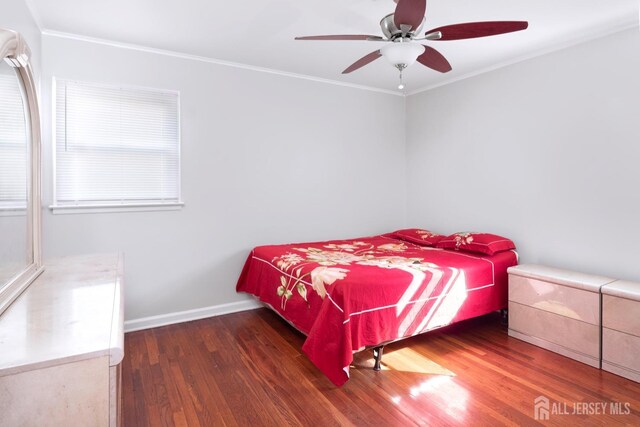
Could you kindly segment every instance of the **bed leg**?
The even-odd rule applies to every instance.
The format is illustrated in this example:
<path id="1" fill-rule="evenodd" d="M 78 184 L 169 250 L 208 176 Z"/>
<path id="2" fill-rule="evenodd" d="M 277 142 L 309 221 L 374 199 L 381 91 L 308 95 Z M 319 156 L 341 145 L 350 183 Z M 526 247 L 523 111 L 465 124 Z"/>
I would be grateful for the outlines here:
<path id="1" fill-rule="evenodd" d="M 374 347 L 373 350 L 374 357 L 375 361 L 373 369 L 375 371 L 380 371 L 382 367 L 380 367 L 383 351 L 383 347 L 385 346 L 380 346 L 378 347 Z"/>
<path id="2" fill-rule="evenodd" d="M 502 309 L 500 310 L 501 318 L 501 322 L 503 325 L 507 325 L 508 323 L 508 309 Z"/>

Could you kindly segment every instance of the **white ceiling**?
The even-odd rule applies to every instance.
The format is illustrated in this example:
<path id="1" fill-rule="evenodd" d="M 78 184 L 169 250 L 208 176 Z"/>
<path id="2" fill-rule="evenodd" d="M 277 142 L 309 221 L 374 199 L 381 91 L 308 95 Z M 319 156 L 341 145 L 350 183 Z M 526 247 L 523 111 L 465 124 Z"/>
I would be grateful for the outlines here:
<path id="1" fill-rule="evenodd" d="M 378 21 L 396 8 L 393 0 L 248 0 L 238 1 L 196 0 L 163 1 L 153 0 L 27 0 L 44 30 L 73 34 L 183 53 L 386 90 L 395 90 L 397 71 L 382 58 L 348 75 L 342 75 L 341 71 L 356 60 L 383 45 L 379 42 L 357 41 L 294 41 L 294 36 L 329 34 L 366 34 L 381 35 Z M 427 4 L 425 29 L 462 22 L 497 20 L 528 20 L 530 28 L 525 31 L 473 40 L 427 42 L 447 57 L 454 70 L 444 75 L 416 64 L 405 72 L 408 93 L 435 86 L 505 64 L 638 25 L 638 0 L 429 0 Z"/>

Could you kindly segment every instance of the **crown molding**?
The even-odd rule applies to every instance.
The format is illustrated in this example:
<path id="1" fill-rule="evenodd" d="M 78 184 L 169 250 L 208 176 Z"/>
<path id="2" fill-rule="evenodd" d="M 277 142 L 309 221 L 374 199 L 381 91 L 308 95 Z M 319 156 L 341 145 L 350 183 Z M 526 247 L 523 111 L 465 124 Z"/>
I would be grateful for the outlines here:
<path id="1" fill-rule="evenodd" d="M 637 20 L 630 21 L 619 24 L 607 30 L 598 32 L 590 32 L 586 35 L 567 41 L 558 44 L 551 47 L 538 50 L 534 52 L 505 61 L 477 70 L 430 85 L 415 90 L 406 94 L 407 97 L 421 93 L 440 87 L 464 80 L 502 68 L 531 59 L 559 51 L 605 37 L 627 30 L 638 28 L 639 24 Z"/>
<path id="2" fill-rule="evenodd" d="M 279 70 L 228 61 L 207 57 L 160 49 L 139 45 L 114 41 L 52 30 L 44 29 L 41 35 L 52 37 L 61 38 L 97 44 L 113 47 L 166 56 L 182 59 L 236 68 L 294 78 L 362 90 L 404 97 L 404 94 L 394 91 L 369 86 L 343 82 L 339 81 Z"/>
<path id="3" fill-rule="evenodd" d="M 306 80 L 321 83 L 333 85 L 403 97 L 404 98 L 464 80 L 518 63 L 585 43 L 617 33 L 638 27 L 638 20 L 629 20 L 602 31 L 592 31 L 580 37 L 557 44 L 552 47 L 540 49 L 531 53 L 504 61 L 455 77 L 444 80 L 434 84 L 428 85 L 410 92 L 401 92 L 364 85 L 350 83 L 280 70 L 212 58 L 163 49 L 153 48 L 146 46 L 121 42 L 46 29 L 41 30 L 43 36 L 47 36 L 67 39 L 125 49 L 218 65 Z M 31 4 L 33 0 L 25 0 L 38 26 L 42 28 L 40 19 Z"/>

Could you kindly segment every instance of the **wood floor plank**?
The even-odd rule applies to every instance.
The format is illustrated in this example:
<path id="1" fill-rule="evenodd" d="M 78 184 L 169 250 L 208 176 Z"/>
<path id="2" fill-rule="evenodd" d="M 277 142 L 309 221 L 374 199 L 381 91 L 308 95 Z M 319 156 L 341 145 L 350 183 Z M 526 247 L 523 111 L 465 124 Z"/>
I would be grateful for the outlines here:
<path id="1" fill-rule="evenodd" d="M 350 380 L 341 388 L 335 387 L 301 352 L 305 337 L 268 309 L 250 311 L 126 334 L 123 367 L 123 420 L 125 426 L 263 426 L 301 425 L 343 426 L 380 425 L 391 426 L 422 425 L 586 425 L 640 425 L 640 384 L 588 366 L 508 336 L 498 315 L 489 315 L 389 345 L 385 348 L 382 371 L 374 373 L 371 351 L 355 354 Z M 542 424 L 534 419 L 534 400 L 539 396 L 545 396 L 555 403 L 567 405 L 570 411 L 577 405 L 597 402 L 630 404 L 630 414 L 553 413 Z"/>
<path id="2" fill-rule="evenodd" d="M 158 358 L 159 352 L 156 337 L 153 330 L 145 330 L 144 333 L 147 350 L 146 354 L 150 365 L 154 365 L 158 363 Z"/>

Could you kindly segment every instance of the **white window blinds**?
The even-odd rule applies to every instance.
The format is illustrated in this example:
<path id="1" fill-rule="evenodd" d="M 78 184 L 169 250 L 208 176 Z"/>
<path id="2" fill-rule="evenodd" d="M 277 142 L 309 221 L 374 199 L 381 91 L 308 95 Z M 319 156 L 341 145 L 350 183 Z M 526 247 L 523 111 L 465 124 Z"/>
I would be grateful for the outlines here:
<path id="1" fill-rule="evenodd" d="M 56 80 L 56 147 L 55 156 L 56 178 L 56 206 L 92 206 L 171 204 L 180 202 L 180 170 L 179 101 L 177 93 L 171 92 L 115 87 L 70 81 Z"/>
<path id="2" fill-rule="evenodd" d="M 12 209 L 16 208 L 21 209 L 26 208 L 27 192 L 27 165 L 28 155 L 27 132 L 21 91 L 17 74 L 13 73 L 13 69 L 9 69 L 11 73 L 0 73 L 0 209 L 5 208 Z"/>

